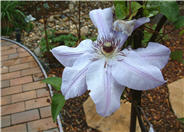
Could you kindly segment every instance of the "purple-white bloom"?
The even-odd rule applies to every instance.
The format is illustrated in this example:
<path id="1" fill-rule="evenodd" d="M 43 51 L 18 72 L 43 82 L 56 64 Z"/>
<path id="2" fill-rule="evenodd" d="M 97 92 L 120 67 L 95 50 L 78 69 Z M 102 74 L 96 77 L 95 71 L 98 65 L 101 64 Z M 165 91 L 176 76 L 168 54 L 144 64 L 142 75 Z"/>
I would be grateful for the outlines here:
<path id="1" fill-rule="evenodd" d="M 35 21 L 37 19 L 35 18 L 30 14 L 31 15 L 26 16 L 25 21 L 28 23 L 32 21 Z"/>
<path id="2" fill-rule="evenodd" d="M 97 113 L 103 116 L 107 116 L 111 114 L 120 107 L 120 98 L 125 87 L 137 90 L 146 90 L 154 88 L 165 83 L 165 81 L 160 70 L 165 66 L 169 58 L 170 50 L 166 47 L 157 43 L 150 42 L 146 48 L 141 48 L 134 50 L 130 48 L 121 50 L 122 46 L 132 32 L 134 30 L 138 27 L 147 22 L 149 22 L 149 18 L 143 18 L 126 22 L 120 22 L 116 21 L 113 25 L 113 17 L 111 8 L 107 8 L 105 9 L 100 9 L 92 10 L 89 14 L 93 24 L 97 27 L 98 31 L 98 36 L 97 41 L 94 42 L 88 39 L 82 41 L 76 48 L 72 48 L 65 46 L 60 46 L 53 49 L 51 51 L 61 64 L 62 63 L 65 67 L 62 77 L 62 83 L 61 90 L 66 99 L 67 99 L 82 95 L 86 90 L 90 90 L 90 95 L 96 106 Z"/>

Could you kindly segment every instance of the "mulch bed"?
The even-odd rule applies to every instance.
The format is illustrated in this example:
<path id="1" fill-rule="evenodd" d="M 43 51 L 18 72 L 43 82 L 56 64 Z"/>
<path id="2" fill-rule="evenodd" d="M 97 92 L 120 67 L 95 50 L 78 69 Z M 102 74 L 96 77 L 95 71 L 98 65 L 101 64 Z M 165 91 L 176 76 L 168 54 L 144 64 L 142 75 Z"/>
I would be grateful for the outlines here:
<path id="1" fill-rule="evenodd" d="M 147 91 L 143 91 L 142 96 L 142 107 L 147 116 L 148 120 L 152 123 L 156 132 L 183 132 L 184 130 L 184 125 L 180 122 L 178 121 L 176 116 L 173 111 L 169 102 L 169 94 L 167 86 L 167 84 L 164 85 L 159 87 L 152 90 Z M 98 132 L 98 131 L 89 127 L 88 126 L 85 119 L 85 115 L 83 109 L 83 104 L 88 97 L 88 92 L 87 92 L 82 96 L 67 100 L 61 112 L 63 118 L 62 123 L 64 131 L 69 132 Z M 170 83 L 184 77 L 184 64 L 178 62 L 173 60 L 169 60 L 168 64 L 166 66 L 162 71 L 165 79 Z M 167 40 L 163 42 L 162 43 L 171 49 L 171 51 L 179 50 L 183 50 L 184 52 L 184 45 L 183 47 L 184 40 L 184 36 L 178 36 L 179 32 L 178 30 L 174 30 L 173 32 L 169 34 L 169 40 Z M 63 69 L 61 68 L 56 68 L 58 69 L 53 69 L 49 72 L 53 74 L 57 76 L 61 76 Z M 166 26 L 165 29 L 166 32 L 170 32 L 170 30 L 174 27 L 170 26 Z"/>

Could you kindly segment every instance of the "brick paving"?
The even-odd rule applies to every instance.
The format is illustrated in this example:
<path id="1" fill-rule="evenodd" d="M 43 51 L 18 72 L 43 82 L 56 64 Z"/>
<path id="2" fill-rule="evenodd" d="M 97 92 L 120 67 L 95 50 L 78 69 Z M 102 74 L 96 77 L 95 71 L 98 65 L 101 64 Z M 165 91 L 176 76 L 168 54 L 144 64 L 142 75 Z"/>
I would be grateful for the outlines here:
<path id="1" fill-rule="evenodd" d="M 46 85 L 40 80 L 44 79 L 43 73 L 32 56 L 25 50 L 17 45 L 13 44 L 10 42 L 1 39 L 1 131 L 4 132 L 58 132 L 57 124 L 53 122 L 51 115 L 50 98 L 49 91 Z"/>

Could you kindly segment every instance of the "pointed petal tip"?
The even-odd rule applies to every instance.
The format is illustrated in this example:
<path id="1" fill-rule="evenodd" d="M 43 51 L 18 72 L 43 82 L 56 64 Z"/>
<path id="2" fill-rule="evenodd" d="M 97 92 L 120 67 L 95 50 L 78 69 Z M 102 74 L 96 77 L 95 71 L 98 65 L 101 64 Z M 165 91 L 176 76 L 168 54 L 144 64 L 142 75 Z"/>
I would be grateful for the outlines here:
<path id="1" fill-rule="evenodd" d="M 139 27 L 146 23 L 150 22 L 150 18 L 144 17 L 137 19 L 135 23 L 134 30 Z"/>
<path id="2" fill-rule="evenodd" d="M 150 22 L 150 18 L 145 17 L 146 21 L 146 22 Z"/>
<path id="3" fill-rule="evenodd" d="M 106 37 L 111 33 L 112 29 L 113 17 L 112 8 L 106 8 L 104 9 L 95 9 L 89 12 L 89 15 L 92 22 L 98 30 L 98 33 L 100 37 Z"/>

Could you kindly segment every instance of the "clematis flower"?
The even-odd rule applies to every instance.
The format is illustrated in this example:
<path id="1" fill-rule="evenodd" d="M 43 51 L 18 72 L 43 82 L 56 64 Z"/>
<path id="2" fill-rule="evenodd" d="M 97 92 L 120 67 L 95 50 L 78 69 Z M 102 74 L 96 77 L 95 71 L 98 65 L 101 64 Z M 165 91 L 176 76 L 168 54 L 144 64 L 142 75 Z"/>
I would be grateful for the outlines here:
<path id="1" fill-rule="evenodd" d="M 98 9 L 90 11 L 89 15 L 93 23 L 98 29 L 98 36 L 97 41 L 93 42 L 92 40 L 87 39 L 82 41 L 76 48 L 72 48 L 65 46 L 60 46 L 53 49 L 51 51 L 61 64 L 62 63 L 65 67 L 62 77 L 62 83 L 61 90 L 66 99 L 67 99 L 82 95 L 86 90 L 90 90 L 89 94 L 96 105 L 96 110 L 100 115 L 105 116 L 111 115 L 112 113 L 120 107 L 120 98 L 125 87 L 137 90 L 146 90 L 154 88 L 165 83 L 165 81 L 160 70 L 162 68 L 165 66 L 169 58 L 170 50 L 166 47 L 157 43 L 150 42 L 146 48 L 141 48 L 134 50 L 130 48 L 121 50 L 122 46 L 132 32 L 134 30 L 143 24 L 150 21 L 148 18 L 139 18 L 141 19 L 125 22 L 120 22 L 116 21 L 113 25 L 113 17 L 111 8 L 107 8 L 105 9 Z"/>
<path id="2" fill-rule="evenodd" d="M 26 16 L 25 21 L 28 23 L 32 21 L 35 21 L 37 19 L 35 18 L 30 14 L 31 15 Z"/>

